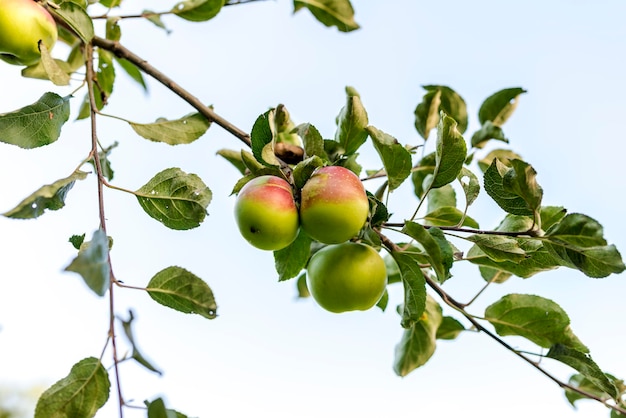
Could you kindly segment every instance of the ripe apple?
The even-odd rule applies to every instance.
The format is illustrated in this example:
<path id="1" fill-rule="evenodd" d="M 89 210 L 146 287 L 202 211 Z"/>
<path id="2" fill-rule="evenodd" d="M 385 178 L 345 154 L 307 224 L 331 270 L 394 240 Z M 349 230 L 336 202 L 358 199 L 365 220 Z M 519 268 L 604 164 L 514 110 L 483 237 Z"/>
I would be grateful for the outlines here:
<path id="1" fill-rule="evenodd" d="M 301 191 L 301 201 L 300 210 L 301 226 L 306 233 L 315 240 L 327 244 L 335 244 L 344 242 L 355 236 L 365 224 L 369 213 L 369 204 L 365 189 L 361 181 L 353 172 L 346 168 L 338 166 L 319 167 L 305 184 Z"/>
<path id="2" fill-rule="evenodd" d="M 383 294 L 387 283 L 387 275 L 384 260 L 375 249 L 368 245 L 350 242 L 326 246 L 312 256 L 307 267 L 307 283 L 309 291 L 319 305 L 330 312 L 338 313 L 356 310 L 368 310 L 377 303 Z"/>
<path id="3" fill-rule="evenodd" d="M 244 185 L 238 194 L 234 209 L 236 221 L 243 237 L 252 245 L 262 250 L 278 250 L 286 247 L 294 241 L 297 235 L 299 227 L 299 217 L 291 186 L 288 182 L 278 176 L 265 175 L 253 179 Z"/>
<path id="4" fill-rule="evenodd" d="M 56 23 L 48 11 L 40 4 L 32 0 L 0 0 L 0 59 L 14 65 L 32 65 L 38 62 L 41 56 L 38 44 L 40 39 L 49 50 L 53 47 L 57 40 L 58 35 Z"/>

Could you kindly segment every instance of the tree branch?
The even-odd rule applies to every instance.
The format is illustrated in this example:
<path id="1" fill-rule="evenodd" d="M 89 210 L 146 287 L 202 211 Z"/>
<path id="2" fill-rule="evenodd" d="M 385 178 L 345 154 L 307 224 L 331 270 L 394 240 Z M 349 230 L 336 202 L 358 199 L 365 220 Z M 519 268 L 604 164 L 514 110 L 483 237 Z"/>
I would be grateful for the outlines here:
<path id="1" fill-rule="evenodd" d="M 479 331 L 485 334 L 502 346 L 529 364 L 564 390 L 569 390 L 575 392 L 584 397 L 601 403 L 607 407 L 622 414 L 626 414 L 626 409 L 622 408 L 618 405 L 609 404 L 607 401 L 593 394 L 564 382 L 559 379 L 543 368 L 539 364 L 511 346 L 495 334 L 486 328 L 475 318 L 465 310 L 465 305 L 457 301 L 441 288 L 437 282 L 430 278 L 427 274 L 423 274 L 427 284 L 432 290 L 440 296 L 444 303 L 460 313 Z M 401 251 L 401 248 L 379 231 L 377 231 L 383 245 L 390 251 Z"/>

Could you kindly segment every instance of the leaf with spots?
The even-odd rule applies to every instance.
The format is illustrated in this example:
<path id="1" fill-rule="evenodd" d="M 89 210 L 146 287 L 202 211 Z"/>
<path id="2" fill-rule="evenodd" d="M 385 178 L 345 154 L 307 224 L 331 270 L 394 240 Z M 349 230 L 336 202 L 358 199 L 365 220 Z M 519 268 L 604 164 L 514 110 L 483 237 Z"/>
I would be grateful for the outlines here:
<path id="1" fill-rule="evenodd" d="M 217 315 L 217 305 L 212 291 L 208 285 L 201 279 L 192 273 L 183 268 L 175 266 L 170 266 L 156 274 L 150 281 L 146 289 L 151 298 L 160 304 L 183 313 L 188 313 L 197 314 L 209 319 L 214 319 Z"/>
<path id="2" fill-rule="evenodd" d="M 148 215 L 162 223 L 169 228 L 177 230 L 185 230 L 194 228 L 199 226 L 206 216 L 206 210 L 212 198 L 212 192 L 196 174 L 188 174 L 177 168 L 169 168 L 160 172 L 141 188 L 134 192 L 141 206 Z"/>

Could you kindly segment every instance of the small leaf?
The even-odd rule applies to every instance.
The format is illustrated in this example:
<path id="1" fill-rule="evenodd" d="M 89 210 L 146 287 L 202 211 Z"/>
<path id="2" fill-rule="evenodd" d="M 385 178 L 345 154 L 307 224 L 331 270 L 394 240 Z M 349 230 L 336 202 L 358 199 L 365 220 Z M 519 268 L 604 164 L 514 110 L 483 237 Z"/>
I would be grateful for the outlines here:
<path id="1" fill-rule="evenodd" d="M 153 12 L 154 11 L 148 10 L 143 10 L 141 14 L 141 16 L 145 18 L 145 19 L 159 28 L 165 30 L 168 34 L 172 31 L 166 27 L 161 18 L 161 14 Z"/>
<path id="2" fill-rule="evenodd" d="M 162 223 L 169 228 L 177 230 L 185 230 L 194 228 L 199 226 L 206 216 L 206 210 L 212 198 L 212 193 L 196 174 L 188 174 L 177 168 L 168 168 L 155 175 L 151 180 L 135 192 L 140 205 L 148 215 Z"/>
<path id="3" fill-rule="evenodd" d="M 425 309 L 418 322 L 414 323 L 409 329 L 405 329 L 401 340 L 395 348 L 394 371 L 399 376 L 404 377 L 417 368 L 425 364 L 434 353 L 436 346 L 436 339 L 437 331 L 442 321 L 442 310 L 438 303 L 432 298 L 429 295 L 426 301 Z"/>
<path id="4" fill-rule="evenodd" d="M 323 138 L 315 126 L 308 123 L 296 126 L 296 132 L 302 139 L 304 145 L 305 157 L 319 156 L 323 161 L 328 161 L 328 156 L 324 148 L 324 142 Z"/>
<path id="5" fill-rule="evenodd" d="M 518 159 L 522 160 L 521 156 L 514 152 L 510 150 L 502 149 L 497 149 L 490 152 L 487 156 L 482 159 L 478 161 L 478 165 L 483 173 L 486 171 L 496 158 L 503 164 L 508 167 L 511 167 L 510 160 L 514 159 Z"/>
<path id="6" fill-rule="evenodd" d="M 336 26 L 339 31 L 346 32 L 357 30 L 359 26 L 354 19 L 354 10 L 349 0 L 294 0 L 294 13 L 303 8 L 307 8 L 314 15 L 316 19 L 327 27 Z"/>
<path id="7" fill-rule="evenodd" d="M 493 283 L 503 283 L 509 279 L 512 275 L 511 273 L 495 268 L 483 266 L 480 266 L 479 269 L 481 276 L 486 282 Z"/>
<path id="8" fill-rule="evenodd" d="M 436 127 L 439 122 L 439 114 L 441 103 L 441 89 L 435 89 L 433 90 L 427 91 L 423 97 L 422 102 L 418 104 L 414 112 L 415 118 L 415 126 L 422 139 L 427 140 L 432 130 Z"/>
<path id="9" fill-rule="evenodd" d="M 42 41 L 39 45 L 39 48 L 41 52 L 41 63 L 44 69 L 48 79 L 54 84 L 58 86 L 64 86 L 69 85 L 70 79 L 69 75 L 57 62 L 50 54 L 48 49 Z"/>
<path id="10" fill-rule="evenodd" d="M 208 129 L 211 123 L 202 115 L 198 113 L 191 113 L 179 119 L 173 120 L 168 120 L 164 118 L 158 118 L 154 123 L 142 124 L 128 121 L 135 132 L 144 138 L 157 142 L 163 142 L 170 145 L 189 144 L 201 137 Z"/>
<path id="11" fill-rule="evenodd" d="M 216 154 L 221 156 L 229 162 L 244 176 L 246 171 L 246 166 L 243 161 L 242 152 L 234 150 L 226 149 L 221 149 L 216 152 Z"/>
<path id="12" fill-rule="evenodd" d="M 58 180 L 49 185 L 45 185 L 40 188 L 21 202 L 13 209 L 4 213 L 3 216 L 18 219 L 30 219 L 39 217 L 47 210 L 51 210 L 55 211 L 64 207 L 67 194 L 72 188 L 76 180 L 82 180 L 86 178 L 88 173 L 80 171 L 76 171 L 66 178 Z"/>
<path id="13" fill-rule="evenodd" d="M 321 158 L 317 156 L 313 156 L 305 159 L 297 164 L 293 169 L 293 174 L 294 184 L 297 189 L 301 189 L 305 184 L 316 169 L 323 166 L 324 162 Z"/>
<path id="14" fill-rule="evenodd" d="M 55 15 L 62 21 L 65 22 L 76 35 L 78 35 L 85 44 L 89 43 L 94 38 L 94 29 L 92 21 L 85 9 L 75 2 L 65 1 L 59 4 L 61 8 L 49 8 L 48 10 Z"/>
<path id="15" fill-rule="evenodd" d="M 432 212 L 443 207 L 456 207 L 456 192 L 454 188 L 450 183 L 446 185 L 436 189 L 432 189 L 429 193 L 427 199 L 427 211 Z"/>
<path id="16" fill-rule="evenodd" d="M 438 134 L 436 146 L 436 157 L 435 161 L 436 165 L 430 188 L 438 188 L 450 183 L 456 179 L 460 173 L 467 155 L 467 147 L 464 139 L 457 129 L 457 121 L 442 113 L 438 127 Z"/>
<path id="17" fill-rule="evenodd" d="M 119 25 L 120 17 L 108 17 L 106 21 L 105 30 L 106 39 L 114 41 L 119 41 L 121 38 L 121 29 Z"/>
<path id="18" fill-rule="evenodd" d="M 497 159 L 494 159 L 491 165 L 484 174 L 484 186 L 486 191 L 502 209 L 509 213 L 517 215 L 534 216 L 539 209 L 543 193 L 541 188 L 536 181 L 536 172 L 531 166 L 520 160 L 511 160 L 510 162 L 516 166 L 510 168 L 506 166 Z"/>
<path id="19" fill-rule="evenodd" d="M 256 120 L 251 131 L 251 146 L 254 157 L 260 163 L 267 166 L 280 166 L 279 162 L 274 154 L 273 148 L 276 132 L 274 124 L 274 109 L 270 109 L 270 110 L 259 116 Z"/>
<path id="20" fill-rule="evenodd" d="M 122 69 L 138 84 L 142 87 L 144 91 L 148 92 L 148 88 L 142 73 L 137 66 L 129 61 L 114 56 L 115 61 L 119 64 Z"/>
<path id="21" fill-rule="evenodd" d="M 85 237 L 85 233 L 80 235 L 72 235 L 69 239 L 69 241 L 76 250 L 79 250 L 84 241 Z"/>
<path id="22" fill-rule="evenodd" d="M 435 170 L 436 166 L 436 155 L 434 152 L 424 156 L 413 170 L 412 176 L 412 180 L 415 194 L 419 199 L 423 199 L 426 189 L 424 186 L 425 179 L 433 174 Z"/>
<path id="23" fill-rule="evenodd" d="M 152 299 L 162 305 L 184 313 L 192 313 L 197 314 L 209 319 L 214 319 L 216 316 L 217 307 L 213 293 L 209 286 L 201 279 L 192 273 L 180 267 L 175 266 L 171 266 L 157 273 L 150 281 L 146 289 Z"/>
<path id="24" fill-rule="evenodd" d="M 485 317 L 494 327 L 499 336 L 516 335 L 521 336 L 544 348 L 549 348 L 556 344 L 562 344 L 585 353 L 589 351 L 571 331 L 569 317 L 561 307 L 553 301 L 539 296 L 519 294 L 510 294 L 503 297 L 485 310 Z"/>
<path id="25" fill-rule="evenodd" d="M 556 344 L 550 348 L 546 356 L 565 364 L 575 369 L 602 391 L 610 395 L 612 399 L 617 399 L 619 393 L 616 387 L 613 383 L 591 358 L 589 354 L 577 350 L 566 346 L 562 344 Z"/>
<path id="26" fill-rule="evenodd" d="M 508 119 L 514 111 L 517 106 L 519 97 L 521 94 L 526 93 L 526 90 L 518 87 L 514 88 L 509 88 L 501 90 L 488 97 L 482 104 L 479 110 L 478 115 L 480 123 L 484 125 L 488 121 L 492 122 L 494 126 L 502 126 Z"/>
<path id="27" fill-rule="evenodd" d="M 147 408 L 147 418 L 188 418 L 187 415 L 181 413 L 177 411 L 172 409 L 166 408 L 165 404 L 162 398 L 158 398 L 151 402 L 145 401 Z"/>
<path id="28" fill-rule="evenodd" d="M 401 324 L 402 328 L 410 328 L 419 320 L 423 313 L 426 305 L 426 295 L 425 280 L 419 264 L 413 255 L 403 252 L 399 252 L 393 251 L 391 255 L 397 264 L 401 277 L 404 288 L 404 300 Z"/>
<path id="29" fill-rule="evenodd" d="M 306 265 L 310 255 L 310 248 L 312 240 L 304 231 L 300 230 L 295 241 L 285 248 L 273 252 L 275 261 L 276 270 L 279 275 L 279 281 L 282 281 L 290 279 L 298 275 Z"/>
<path id="30" fill-rule="evenodd" d="M 473 228 L 479 228 L 479 225 L 472 217 L 466 216 L 456 207 L 444 206 L 426 214 L 422 218 L 425 222 L 426 225 L 433 226 L 457 226 L 463 220 L 462 226 Z"/>
<path id="31" fill-rule="evenodd" d="M 572 387 L 580 389 L 587 393 L 590 393 L 600 398 L 606 398 L 611 396 L 595 385 L 596 384 L 581 374 L 573 374 L 567 383 Z M 589 399 L 589 398 L 569 389 L 565 388 L 565 395 L 570 404 L 575 407 L 575 402 L 581 399 Z M 609 374 L 605 374 L 611 381 L 615 382 L 615 378 Z"/>
<path id="32" fill-rule="evenodd" d="M 366 140 L 368 135 L 366 129 L 368 125 L 368 115 L 361 101 L 360 96 L 349 87 L 346 88 L 347 98 L 346 104 L 341 110 L 336 119 L 337 125 L 337 129 L 335 135 L 335 139 L 343 149 L 345 155 L 350 155 L 355 153 Z"/>
<path id="33" fill-rule="evenodd" d="M 452 317 L 448 316 L 444 316 L 440 325 L 437 329 L 436 337 L 437 339 L 450 340 L 457 338 L 460 333 L 466 329 L 459 321 Z"/>
<path id="34" fill-rule="evenodd" d="M 441 230 L 437 228 L 431 228 L 427 230 L 419 224 L 414 222 L 407 222 L 401 231 L 414 239 L 423 246 L 431 265 L 437 276 L 439 282 L 442 283 L 450 277 L 449 271 L 453 262 L 452 250 L 449 243 L 445 239 Z"/>
<path id="35" fill-rule="evenodd" d="M 472 135 L 471 142 L 471 146 L 477 148 L 483 148 L 487 141 L 493 139 L 508 143 L 510 142 L 506 137 L 501 127 L 495 125 L 490 121 L 488 121 L 483 124 L 481 128 Z"/>
<path id="36" fill-rule="evenodd" d="M 79 273 L 90 289 L 100 296 L 104 296 L 109 287 L 110 283 L 109 244 L 109 240 L 105 232 L 101 229 L 97 229 L 93 235 L 91 241 L 82 243 L 79 250 L 78 254 L 74 259 L 64 270 Z"/>
<path id="37" fill-rule="evenodd" d="M 412 163 L 411 153 L 393 137 L 387 133 L 383 132 L 372 126 L 367 126 L 366 131 L 372 139 L 374 146 L 382 161 L 387 175 L 389 191 L 392 191 L 398 188 L 411 173 Z"/>
<path id="38" fill-rule="evenodd" d="M 614 245 L 608 245 L 603 236 L 603 228 L 597 221 L 585 215 L 574 213 L 567 215 L 559 222 L 552 225 L 546 232 L 544 246 L 560 260 L 561 264 L 568 267 L 577 269 L 589 277 L 598 278 L 606 277 L 611 274 L 617 274 L 623 272 L 626 268 L 619 252 Z"/>
<path id="39" fill-rule="evenodd" d="M 35 418 L 72 418 L 76 417 L 87 418 L 94 417 L 98 410 L 105 404 L 109 397 L 110 383 L 107 371 L 97 358 L 89 357 L 78 362 L 71 369 L 69 375 L 55 383 L 42 394 L 38 400 L 35 412 Z"/>
<path id="40" fill-rule="evenodd" d="M 0 114 L 0 142 L 15 145 L 27 149 L 37 148 L 54 142 L 59 138 L 63 124 L 69 119 L 70 108 L 69 97 L 63 98 L 54 93 L 47 92 L 37 102 L 10 113 Z"/>
<path id="41" fill-rule="evenodd" d="M 178 3 L 171 9 L 172 13 L 188 21 L 199 22 L 210 20 L 218 14 L 224 4 L 224 0 L 186 0 Z"/>
<path id="42" fill-rule="evenodd" d="M 122 328 L 126 336 L 132 347 L 132 358 L 147 369 L 158 374 L 159 376 L 163 373 L 150 363 L 143 355 L 138 348 L 135 340 L 132 327 L 132 323 L 134 319 L 134 315 L 132 311 L 133 310 L 129 310 L 129 320 L 120 320 L 122 324 Z"/>
<path id="43" fill-rule="evenodd" d="M 519 246 L 519 241 L 514 238 L 498 235 L 483 235 L 477 234 L 467 237 L 468 240 L 473 242 L 490 258 L 495 261 L 510 261 L 514 262 L 524 260 L 527 256 L 526 252 Z"/>
<path id="44" fill-rule="evenodd" d="M 465 167 L 462 167 L 461 171 L 457 177 L 464 191 L 466 198 L 466 207 L 470 206 L 474 202 L 478 196 L 480 191 L 480 184 L 476 175 L 471 171 Z M 465 181 L 463 180 L 468 179 Z"/>
<path id="45" fill-rule="evenodd" d="M 439 91 L 441 92 L 440 99 L 440 104 L 438 112 L 442 111 L 454 119 L 458 124 L 457 128 L 462 135 L 467 128 L 468 122 L 468 115 L 465 101 L 461 96 L 449 87 L 440 85 L 426 85 L 422 87 L 428 92 L 434 92 Z M 439 117 L 438 122 L 440 123 Z"/>

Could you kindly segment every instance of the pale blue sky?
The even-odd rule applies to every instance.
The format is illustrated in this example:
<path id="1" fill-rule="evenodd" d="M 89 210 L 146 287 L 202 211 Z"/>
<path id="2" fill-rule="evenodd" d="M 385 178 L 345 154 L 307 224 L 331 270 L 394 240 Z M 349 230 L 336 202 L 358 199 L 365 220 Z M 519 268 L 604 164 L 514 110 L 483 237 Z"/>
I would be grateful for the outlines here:
<path id="1" fill-rule="evenodd" d="M 232 122 L 248 132 L 257 116 L 268 108 L 284 102 L 296 123 L 311 122 L 327 137 L 334 136 L 334 119 L 345 101 L 345 85 L 358 89 L 373 125 L 408 144 L 420 141 L 413 125 L 413 110 L 423 95 L 422 84 L 447 84 L 466 99 L 471 117 L 467 138 L 478 128 L 476 114 L 482 100 L 501 88 L 520 86 L 528 90 L 505 129 L 513 148 L 536 168 L 546 203 L 592 216 L 604 225 L 607 240 L 626 252 L 626 228 L 623 221 L 625 145 L 622 122 L 626 107 L 624 2 L 615 1 L 533 1 L 515 4 L 496 1 L 384 2 L 353 1 L 360 30 L 346 35 L 320 25 L 306 10 L 293 15 L 290 1 L 278 0 L 227 8 L 210 23 L 189 23 L 165 16 L 170 35 L 145 22 L 133 19 L 122 23 L 123 43 L 183 85 Z M 337 315 L 324 312 L 310 300 L 295 301 L 295 283 L 277 283 L 272 254 L 251 248 L 237 233 L 229 193 L 239 173 L 214 154 L 220 148 L 240 149 L 240 143 L 217 126 L 192 145 L 174 148 L 140 139 L 123 122 L 99 118 L 99 137 L 103 143 L 121 142 L 111 157 L 118 186 L 136 190 L 161 169 L 174 166 L 200 175 L 214 192 L 208 218 L 200 228 L 188 232 L 170 231 L 145 215 L 132 196 L 113 191 L 106 192 L 108 227 L 116 242 L 111 254 L 118 279 L 144 286 L 153 274 L 170 265 L 182 265 L 207 281 L 217 296 L 219 318 L 213 321 L 168 310 L 137 291 L 118 290 L 115 297 L 119 315 L 135 310 L 137 340 L 146 355 L 166 373 L 161 378 L 129 363 L 122 366 L 123 392 L 138 403 L 165 393 L 169 405 L 193 416 L 226 418 L 247 416 L 298 417 L 470 416 L 491 417 L 608 417 L 608 411 L 590 401 L 579 403 L 579 412 L 573 411 L 557 386 L 482 335 L 467 332 L 454 342 L 441 342 L 431 362 L 402 380 L 392 372 L 393 353 L 403 331 L 393 307 L 402 301 L 399 287 L 391 289 L 391 309 Z M 96 298 L 75 275 L 60 273 L 75 254 L 66 238 L 98 228 L 94 178 L 75 185 L 64 209 L 32 221 L 0 219 L 2 266 L 0 300 L 0 382 L 50 383 L 66 375 L 73 364 L 86 356 L 98 356 L 107 334 L 107 299 Z M 484 307 L 505 293 L 535 293 L 554 299 L 570 314 L 573 331 L 590 347 L 595 362 L 617 376 L 626 377 L 626 362 L 623 355 L 624 275 L 596 281 L 571 270 L 559 270 L 524 280 L 515 278 L 488 291 L 471 310 L 480 316 Z M 59 142 L 31 152 L 0 144 L 0 173 L 4 180 L 0 211 L 7 211 L 36 188 L 68 175 L 90 149 L 87 122 L 68 123 Z M 146 123 L 159 117 L 176 118 L 192 111 L 185 103 L 151 80 L 149 97 L 121 75 L 107 112 Z M 0 64 L 0 113 L 34 102 L 45 90 L 67 95 L 71 89 L 19 77 L 19 67 Z M 465 301 L 483 285 L 475 267 L 458 264 L 446 286 L 451 294 Z M 504 215 L 483 195 L 469 212 L 485 228 L 493 228 Z M 415 201 L 408 186 L 389 198 L 393 212 L 412 212 Z M 127 7 L 127 12 L 168 8 L 171 3 L 143 1 Z M 365 168 L 378 167 L 377 158 L 369 144 L 361 157 Z M 114 416 L 115 397 L 97 417 Z M 562 378 L 569 376 L 569 369 L 550 367 Z M 83 95 L 81 91 L 72 103 L 75 112 Z M 128 411 L 127 417 L 144 416 Z"/>

